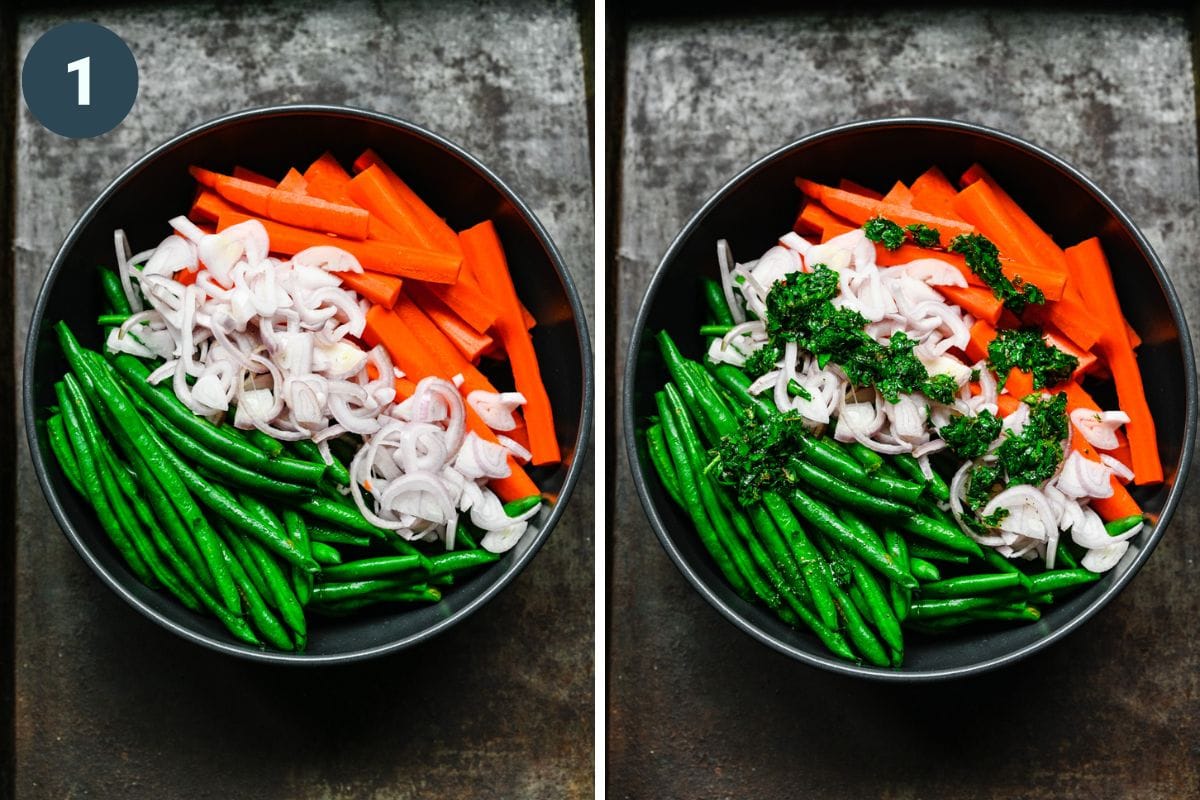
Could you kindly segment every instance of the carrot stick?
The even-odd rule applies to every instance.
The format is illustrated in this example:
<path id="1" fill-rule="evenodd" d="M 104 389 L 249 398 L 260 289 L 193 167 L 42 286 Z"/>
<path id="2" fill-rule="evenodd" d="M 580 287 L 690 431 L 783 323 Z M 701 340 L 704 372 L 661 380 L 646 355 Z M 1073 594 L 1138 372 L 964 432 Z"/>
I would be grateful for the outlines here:
<path id="1" fill-rule="evenodd" d="M 824 243 L 837 236 L 857 229 L 859 227 L 836 222 L 830 222 L 822 231 L 821 243 Z"/>
<path id="2" fill-rule="evenodd" d="M 876 191 L 855 182 L 849 179 L 844 178 L 839 181 L 838 188 L 842 190 L 857 194 L 876 200 L 882 199 L 883 195 Z"/>
<path id="3" fill-rule="evenodd" d="M 913 207 L 913 193 L 903 182 L 897 181 L 891 188 L 888 193 L 883 196 L 880 202 L 909 207 Z"/>
<path id="4" fill-rule="evenodd" d="M 817 202 L 810 202 L 805 205 L 798 218 L 798 223 L 803 222 L 811 231 L 820 232 L 827 226 L 831 224 L 846 226 L 848 222 L 835 216 Z"/>
<path id="5" fill-rule="evenodd" d="M 1133 328 L 1126 319 L 1125 326 L 1127 335 L 1131 348 L 1136 349 L 1142 344 L 1142 339 Z"/>
<path id="6" fill-rule="evenodd" d="M 953 202 L 957 192 L 953 186 L 938 167 L 932 166 L 911 184 L 912 206 L 918 210 L 949 219 L 960 219 L 953 207 Z"/>
<path id="7" fill-rule="evenodd" d="M 924 224 L 938 229 L 944 241 L 948 242 L 957 235 L 974 233 L 975 229 L 971 225 L 955 220 L 942 218 L 906 207 L 885 203 L 797 177 L 796 184 L 806 195 L 819 200 L 833 213 L 844 217 L 857 225 L 862 225 L 869 219 L 880 216 L 887 218 L 902 226 L 913 224 Z"/>
<path id="8" fill-rule="evenodd" d="M 933 286 L 949 301 L 963 308 L 978 319 L 984 320 L 993 326 L 999 321 L 1003 307 L 1001 302 L 990 289 L 972 286 L 966 288 L 950 286 Z"/>
<path id="9" fill-rule="evenodd" d="M 216 222 L 222 213 L 238 213 L 234 206 L 227 202 L 213 191 L 208 189 L 201 189 L 198 193 L 188 214 L 189 218 L 194 222 Z"/>
<path id="10" fill-rule="evenodd" d="M 1004 384 L 1004 391 L 1016 398 L 1022 400 L 1034 392 L 1033 379 L 1032 373 L 1026 372 L 1014 367 L 1009 372 Z"/>
<path id="11" fill-rule="evenodd" d="M 462 355 L 453 343 L 409 296 L 403 290 L 394 307 L 393 312 L 433 356 L 437 361 L 443 377 L 448 379 L 459 373 L 463 376 L 463 390 L 468 392 L 478 390 L 489 392 L 497 391 L 491 382 Z"/>
<path id="12" fill-rule="evenodd" d="M 536 319 L 532 313 L 522 304 L 520 304 L 520 309 L 523 322 L 526 330 L 532 330 L 536 325 Z"/>
<path id="13" fill-rule="evenodd" d="M 1043 262 L 1023 262 L 1002 257 L 1000 261 L 1001 271 L 1006 277 L 1015 282 L 1019 280 L 1033 284 L 1043 291 L 1047 301 L 1054 302 L 1063 298 L 1068 280 L 1068 273 L 1054 268 L 1047 268 Z"/>
<path id="14" fill-rule="evenodd" d="M 498 315 L 495 305 L 474 282 L 467 278 L 468 263 L 464 260 L 460 274 L 460 280 L 452 284 L 424 284 L 421 288 L 436 296 L 440 301 L 453 311 L 479 333 L 487 333 L 495 322 Z"/>
<path id="15" fill-rule="evenodd" d="M 460 244 L 457 236 L 449 225 L 435 212 L 372 150 L 368 149 L 362 153 L 354 163 L 355 170 L 361 172 L 373 165 L 378 167 L 387 177 L 393 188 L 412 210 L 439 248 L 455 253 L 460 253 Z"/>
<path id="16" fill-rule="evenodd" d="M 276 188 L 281 191 L 302 194 L 306 193 L 307 181 L 302 174 L 291 167 Z"/>
<path id="17" fill-rule="evenodd" d="M 239 165 L 234 167 L 232 173 L 234 177 L 267 186 L 275 186 L 275 181 L 268 177 L 259 173 Z"/>
<path id="18" fill-rule="evenodd" d="M 397 392 L 409 391 L 409 397 L 415 389 L 413 382 L 431 376 L 447 378 L 444 363 L 426 349 L 427 342 L 417 337 L 394 312 L 374 305 L 368 312 L 363 338 L 370 347 L 383 344 L 395 365 L 405 373 L 405 378 L 397 381 Z M 540 493 L 537 487 L 511 455 L 507 459 L 512 473 L 508 478 L 491 480 L 488 485 L 504 500 L 509 501 Z M 497 442 L 496 436 L 468 405 L 466 411 L 467 428 L 488 441 Z M 400 380 L 406 380 L 408 384 L 401 384 Z"/>
<path id="19" fill-rule="evenodd" d="M 1078 365 L 1073 372 L 1073 377 L 1078 379 L 1085 373 L 1091 370 L 1097 360 L 1097 356 L 1093 352 L 1080 350 L 1069 338 L 1052 326 L 1047 326 L 1043 331 L 1043 339 L 1050 345 L 1078 359 Z"/>
<path id="20" fill-rule="evenodd" d="M 382 241 L 357 241 L 334 237 L 267 219 L 262 219 L 235 211 L 220 214 L 218 230 L 251 219 L 259 219 L 268 232 L 272 252 L 291 256 L 309 247 L 321 245 L 334 245 L 354 255 L 365 269 L 418 280 L 441 283 L 452 283 L 456 280 L 462 258 L 443 252 L 430 251 Z"/>
<path id="21" fill-rule="evenodd" d="M 1123 327 L 1124 318 L 1121 312 L 1109 265 L 1097 238 L 1093 237 L 1066 250 L 1067 259 L 1079 273 L 1085 273 L 1094 284 L 1091 290 L 1092 302 L 1098 304 L 1089 311 L 1104 323 L 1098 345 L 1107 362 L 1117 389 L 1119 406 L 1131 419 L 1126 428 L 1130 444 L 1136 483 L 1140 485 L 1162 482 L 1163 474 L 1157 444 L 1155 424 L 1147 403 L 1143 382 L 1133 349 Z"/>
<path id="22" fill-rule="evenodd" d="M 342 272 L 337 273 L 346 287 L 356 292 L 374 304 L 390 308 L 394 306 L 400 294 L 403 281 L 400 277 L 368 271 L 360 273 Z"/>
<path id="23" fill-rule="evenodd" d="M 416 388 L 416 384 L 412 381 L 405 377 L 395 378 L 395 386 L 398 398 L 402 400 L 407 399 L 415 394 Z"/>
<path id="24" fill-rule="evenodd" d="M 1029 264 L 1035 263 L 1034 252 L 1026 246 L 1016 222 L 1011 218 L 998 197 L 985 181 L 977 181 L 960 192 L 955 198 L 954 208 L 962 218 L 973 225 L 997 247 L 1002 255 Z"/>
<path id="25" fill-rule="evenodd" d="M 1142 514 L 1142 510 L 1137 502 L 1115 476 L 1110 479 L 1113 489 L 1113 495 L 1108 498 L 1093 498 L 1090 502 L 1091 508 L 1106 522 Z"/>
<path id="26" fill-rule="evenodd" d="M 997 330 L 985 320 L 979 318 L 970 329 L 970 338 L 965 351 L 968 357 L 974 362 L 986 359 L 988 355 L 988 348 L 990 344 L 997 336 Z"/>
<path id="27" fill-rule="evenodd" d="M 323 174 L 318 174 L 308 182 L 306 193 L 317 198 L 338 204 L 358 207 L 357 203 L 350 197 L 346 190 L 349 183 L 349 177 L 344 182 Z M 367 239 L 395 242 L 400 243 L 403 238 L 399 232 L 389 226 L 378 217 L 372 214 L 368 219 Z"/>
<path id="28" fill-rule="evenodd" d="M 199 273 L 199 270 L 181 269 L 174 274 L 174 280 L 185 286 L 190 285 L 195 283 Z"/>
<path id="29" fill-rule="evenodd" d="M 344 184 L 349 182 L 350 176 L 330 152 L 326 151 L 303 172 L 303 176 L 308 183 L 317 180 L 325 180 Z"/>
<path id="30" fill-rule="evenodd" d="M 1011 394 L 1001 394 L 997 396 L 997 412 L 1000 417 L 1006 417 L 1016 411 L 1022 401 Z"/>
<path id="31" fill-rule="evenodd" d="M 1114 474 L 1109 481 L 1113 489 L 1113 495 L 1109 498 L 1093 498 L 1090 502 L 1091 507 L 1106 521 L 1123 518 L 1141 513 L 1141 509 L 1118 478 Z M 1067 396 L 1067 408 L 1068 414 L 1078 408 L 1099 411 L 1100 407 L 1081 385 L 1073 380 L 1063 384 L 1061 389 Z M 1071 448 L 1090 460 L 1100 461 L 1100 455 L 1075 428 L 1071 440 Z"/>
<path id="32" fill-rule="evenodd" d="M 508 355 L 517 389 L 526 397 L 526 418 L 534 464 L 556 463 L 561 458 L 554 426 L 552 409 L 542 378 L 534 347 L 521 312 L 521 308 L 500 241 L 491 222 L 486 221 L 459 233 L 463 252 L 473 263 L 473 273 L 477 276 L 484 291 L 495 300 L 500 311 L 495 326 Z"/>
<path id="33" fill-rule="evenodd" d="M 395 190 L 379 167 L 373 165 L 360 173 L 347 184 L 346 192 L 355 203 L 379 218 L 391 228 L 400 234 L 402 243 L 433 250 L 438 248 L 431 234 L 425 230 L 420 219 L 409 205 Z"/>
<path id="34" fill-rule="evenodd" d="M 419 303 L 421 308 L 459 352 L 472 363 L 477 363 L 482 354 L 495 343 L 491 336 L 477 332 L 434 296 L 427 294 L 419 298 L 415 291 L 412 297 Z"/>

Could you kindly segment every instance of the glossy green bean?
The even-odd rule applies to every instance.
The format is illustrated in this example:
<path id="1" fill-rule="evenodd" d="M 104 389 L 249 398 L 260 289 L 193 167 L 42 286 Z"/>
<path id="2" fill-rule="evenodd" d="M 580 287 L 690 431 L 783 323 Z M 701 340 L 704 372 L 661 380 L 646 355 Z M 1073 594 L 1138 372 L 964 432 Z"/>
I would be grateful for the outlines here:
<path id="1" fill-rule="evenodd" d="M 999 572 L 1017 573 L 1021 586 L 1029 592 L 1033 592 L 1033 585 L 1028 576 L 1018 566 L 991 547 L 982 548 L 982 559 L 994 569 Z"/>
<path id="2" fill-rule="evenodd" d="M 284 626 L 268 606 L 266 600 L 269 592 L 264 585 L 256 582 L 248 573 L 248 566 L 254 562 L 248 554 L 244 560 L 231 553 L 228 563 L 231 573 L 241 592 L 251 620 L 256 628 L 271 645 L 283 651 L 293 651 L 296 647 Z M 230 531 L 228 544 L 238 537 Z"/>
<path id="3" fill-rule="evenodd" d="M 969 612 L 981 608 L 997 606 L 997 599 L 992 597 L 958 597 L 954 598 L 923 599 L 914 601 L 910 613 L 910 619 L 921 621 L 937 617 Z"/>
<path id="4" fill-rule="evenodd" d="M 911 570 L 909 564 L 910 552 L 906 540 L 894 529 L 889 528 L 884 531 L 885 547 L 898 567 L 911 575 Z M 890 582 L 889 591 L 893 610 L 898 621 L 902 622 L 907 618 L 912 600 L 912 589 L 896 582 Z"/>
<path id="5" fill-rule="evenodd" d="M 292 509 L 283 509 L 281 516 L 281 520 L 288 538 L 295 543 L 302 554 L 311 557 L 311 543 L 306 524 L 300 514 Z M 301 606 L 306 606 L 310 598 L 313 584 L 313 575 L 293 565 L 290 569 L 290 577 L 294 593 Z"/>
<path id="6" fill-rule="evenodd" d="M 319 525 L 307 524 L 307 529 L 311 540 L 328 544 L 367 547 L 371 545 L 373 541 L 372 537 L 347 532 Z M 462 536 L 461 528 L 458 533 L 458 538 Z"/>
<path id="7" fill-rule="evenodd" d="M 917 459 L 908 453 L 901 453 L 891 456 L 891 463 L 902 473 L 911 480 L 923 483 L 927 486 L 932 496 L 939 501 L 946 503 L 949 499 L 949 487 L 936 471 L 932 471 L 932 477 L 926 476 Z"/>
<path id="8" fill-rule="evenodd" d="M 884 592 L 871 572 L 863 563 L 847 550 L 843 548 L 843 554 L 851 569 L 855 585 L 861 593 L 867 609 L 869 618 L 873 621 L 877 630 L 884 641 L 894 652 L 902 655 L 904 650 L 904 641 L 899 621 Z"/>
<path id="9" fill-rule="evenodd" d="M 101 287 L 107 302 L 115 314 L 121 316 L 123 320 L 132 314 L 132 308 L 126 295 L 119 275 L 111 269 L 104 268 L 99 270 Z"/>
<path id="10" fill-rule="evenodd" d="M 382 556 L 361 559 L 330 566 L 322 570 L 320 577 L 323 582 L 349 582 L 401 575 L 412 575 L 421 576 L 422 583 L 427 575 L 420 558 L 413 556 Z M 467 551 L 463 553 L 452 553 L 440 554 L 455 556 L 474 553 L 480 551 Z M 435 556 L 430 561 L 435 561 L 441 556 Z"/>
<path id="11" fill-rule="evenodd" d="M 813 545 L 796 516 L 783 498 L 774 492 L 768 492 L 763 495 L 763 505 L 789 544 L 803 578 L 814 608 L 822 624 L 835 631 L 839 626 L 837 610 L 829 586 L 832 581 L 827 562 Z"/>
<path id="12" fill-rule="evenodd" d="M 336 548 L 323 542 L 313 541 L 311 544 L 312 558 L 323 567 L 327 567 L 340 564 L 343 562 L 341 554 Z"/>
<path id="13" fill-rule="evenodd" d="M 970 556 L 964 553 L 954 551 L 917 541 L 909 544 L 910 555 L 931 561 L 939 561 L 958 564 L 966 564 L 970 562 Z"/>
<path id="14" fill-rule="evenodd" d="M 290 444 L 302 460 L 323 465 L 327 467 L 329 477 L 339 486 L 349 486 L 351 482 L 351 477 L 347 466 L 331 453 L 329 462 L 322 454 L 320 448 L 316 443 L 310 440 L 299 440 Z"/>
<path id="15" fill-rule="evenodd" d="M 916 579 L 897 565 L 881 544 L 863 536 L 859 531 L 846 524 L 830 507 L 799 488 L 788 491 L 788 498 L 798 515 L 817 530 L 843 545 L 873 568 L 885 575 L 888 579 L 910 587 L 916 587 Z"/>
<path id="16" fill-rule="evenodd" d="M 919 581 L 923 583 L 935 582 L 941 579 L 940 570 L 932 563 L 918 557 L 910 556 L 909 564 L 912 575 Z"/>
<path id="17" fill-rule="evenodd" d="M 442 553 L 429 557 L 428 562 L 428 575 L 432 578 L 448 575 L 457 574 L 494 563 L 500 559 L 502 555 L 479 549 Z"/>
<path id="18" fill-rule="evenodd" d="M 214 526 L 217 530 L 232 558 L 238 561 L 243 574 L 253 585 L 256 591 L 267 604 L 275 608 L 276 602 L 242 536 L 233 530 L 224 520 L 217 518 L 214 522 Z M 235 581 L 238 579 L 235 573 Z"/>
<path id="19" fill-rule="evenodd" d="M 1018 575 L 1013 573 L 985 573 L 987 574 L 964 575 L 924 584 L 921 588 L 922 597 L 960 597 L 975 596 L 1010 589 L 1020 585 Z"/>
<path id="20" fill-rule="evenodd" d="M 1137 525 L 1144 524 L 1144 515 L 1138 514 L 1110 521 L 1104 524 L 1106 532 L 1111 536 L 1118 536 L 1124 534 Z"/>
<path id="21" fill-rule="evenodd" d="M 61 413 L 51 416 L 47 421 L 46 427 L 48 444 L 69 484 L 80 494 L 87 495 L 80 479 L 78 462 L 72 450 Z"/>
<path id="22" fill-rule="evenodd" d="M 278 562 L 256 538 L 246 537 L 243 542 L 253 561 L 258 568 L 267 589 L 274 599 L 274 604 L 285 624 L 292 630 L 298 648 L 302 648 L 307 636 L 307 627 L 303 608 L 295 594 L 288 578 Z"/>
<path id="23" fill-rule="evenodd" d="M 1101 574 L 1092 572 L 1086 569 L 1071 569 L 1053 570 L 1030 576 L 1031 588 L 1032 593 L 1054 592 L 1094 582 L 1102 578 Z"/>
<path id="24" fill-rule="evenodd" d="M 734 320 L 725 297 L 723 288 L 719 282 L 709 278 L 704 278 L 701 283 L 706 304 L 713 318 L 717 324 L 729 327 L 733 326 Z"/>
<path id="25" fill-rule="evenodd" d="M 503 505 L 503 509 L 506 515 L 510 517 L 517 517 L 528 512 L 542 503 L 542 497 L 539 495 L 531 495 L 526 497 L 511 501 Z"/>
<path id="26" fill-rule="evenodd" d="M 670 498 L 679 506 L 683 505 L 678 484 L 678 479 L 668 451 L 661 424 L 657 423 L 648 427 L 645 432 L 645 440 L 648 456 L 662 485 Z"/>
<path id="27" fill-rule="evenodd" d="M 983 552 L 977 543 L 965 534 L 959 528 L 932 517 L 917 513 L 897 518 L 896 524 L 903 530 L 926 539 L 948 549 L 983 557 Z"/>
<path id="28" fill-rule="evenodd" d="M 882 456 L 878 453 L 859 442 L 847 442 L 844 446 L 847 452 L 869 473 L 873 473 L 878 472 L 884 463 Z"/>
<path id="29" fill-rule="evenodd" d="M 884 497 L 880 497 L 836 478 L 810 462 L 793 457 L 788 462 L 788 474 L 811 489 L 819 492 L 841 507 L 848 507 L 870 515 L 893 518 L 914 514 L 913 509 L 906 505 Z"/>

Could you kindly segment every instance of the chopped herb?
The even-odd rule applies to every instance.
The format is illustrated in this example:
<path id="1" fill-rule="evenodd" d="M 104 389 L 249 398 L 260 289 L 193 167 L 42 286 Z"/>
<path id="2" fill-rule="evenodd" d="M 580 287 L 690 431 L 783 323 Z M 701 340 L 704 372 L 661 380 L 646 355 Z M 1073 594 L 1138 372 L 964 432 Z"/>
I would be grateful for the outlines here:
<path id="1" fill-rule="evenodd" d="M 779 361 L 782 357 L 781 349 L 775 344 L 769 342 L 747 356 L 743 370 L 752 378 L 756 379 L 776 369 Z"/>
<path id="2" fill-rule="evenodd" d="M 788 412 L 765 420 L 749 418 L 734 432 L 722 438 L 714 449 L 718 470 L 716 474 L 718 482 L 735 488 L 739 501 L 744 505 L 752 504 L 761 498 L 762 493 L 787 484 L 790 480 L 785 468 L 786 461 L 795 454 L 801 438 L 808 434 L 798 412 Z"/>
<path id="3" fill-rule="evenodd" d="M 969 471 L 968 485 L 966 495 L 967 505 L 974 509 L 983 508 L 997 489 L 1000 488 L 1000 467 L 993 465 L 977 465 Z"/>
<path id="4" fill-rule="evenodd" d="M 883 244 L 885 248 L 890 251 L 898 249 L 905 242 L 905 234 L 903 229 L 896 223 L 883 217 L 875 217 L 864 222 L 863 229 L 866 236 L 870 241 Z"/>
<path id="5" fill-rule="evenodd" d="M 965 459 L 973 459 L 983 455 L 1000 433 L 1002 426 L 1002 421 L 989 411 L 985 409 L 975 416 L 960 415 L 938 430 L 939 435 L 956 455 Z"/>
<path id="6" fill-rule="evenodd" d="M 1059 393 L 1047 398 L 1030 397 L 1025 400 L 1030 409 L 1028 419 L 1020 433 L 1007 436 L 996 451 L 998 462 L 1004 471 L 1009 484 L 1026 484 L 1037 485 L 1051 477 L 1063 459 L 1062 441 L 1066 438 L 1068 430 L 1065 393 Z"/>
<path id="7" fill-rule="evenodd" d="M 979 517 L 980 522 L 984 525 L 990 528 L 998 527 L 1009 515 L 1009 509 L 1001 506 L 996 509 L 992 514 Z"/>
<path id="8" fill-rule="evenodd" d="M 930 377 L 923 385 L 922 390 L 925 395 L 936 402 L 948 405 L 952 404 L 959 387 L 957 382 L 950 374 L 938 374 Z"/>
<path id="9" fill-rule="evenodd" d="M 911 235 L 915 243 L 920 246 L 928 248 L 940 245 L 940 230 L 930 227 L 922 223 L 915 223 L 909 225 L 905 228 Z"/>
<path id="10" fill-rule="evenodd" d="M 981 377 L 981 372 L 979 368 L 976 368 L 971 370 L 970 377 L 970 382 L 978 382 Z"/>
<path id="11" fill-rule="evenodd" d="M 1032 373 L 1034 389 L 1055 385 L 1069 378 L 1078 366 L 1078 359 L 1047 343 L 1040 330 L 1033 328 L 1001 329 L 988 347 L 988 357 L 1002 384 L 1012 367 Z"/>
<path id="12" fill-rule="evenodd" d="M 1015 281 L 1011 281 L 1004 275 L 999 262 L 999 251 L 991 241 L 979 234 L 961 234 L 952 239 L 947 249 L 964 256 L 967 266 L 991 288 L 995 296 L 1014 314 L 1021 315 L 1030 304 L 1041 304 L 1045 302 L 1045 295 L 1036 285 L 1024 281 L 1018 277 Z"/>

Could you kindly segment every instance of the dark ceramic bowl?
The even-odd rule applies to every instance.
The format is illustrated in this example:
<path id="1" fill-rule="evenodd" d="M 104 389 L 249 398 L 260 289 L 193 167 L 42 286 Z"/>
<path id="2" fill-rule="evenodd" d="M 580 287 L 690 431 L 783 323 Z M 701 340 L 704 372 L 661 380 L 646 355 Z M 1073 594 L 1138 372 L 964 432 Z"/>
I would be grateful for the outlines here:
<path id="1" fill-rule="evenodd" d="M 763 158 L 734 177 L 699 209 L 672 243 L 652 279 L 635 324 L 627 358 L 623 392 L 626 443 L 640 499 L 662 545 L 692 585 L 730 621 L 765 644 L 805 662 L 839 672 L 883 680 L 912 681 L 964 676 L 1008 664 L 1047 646 L 1079 627 L 1130 582 L 1161 538 L 1178 501 L 1192 456 L 1197 410 L 1195 368 L 1183 312 L 1165 270 L 1138 229 L 1096 185 L 1056 156 L 1010 135 L 971 124 L 935 119 L 885 119 L 848 124 L 807 136 Z M 1144 341 L 1138 351 L 1166 476 L 1165 483 L 1133 492 L 1154 523 L 1136 538 L 1124 561 L 1095 584 L 1052 607 L 1037 624 L 981 630 L 934 640 L 911 635 L 903 667 L 885 670 L 834 660 L 811 633 L 788 627 L 762 606 L 746 603 L 730 589 L 703 549 L 688 517 L 670 501 L 659 483 L 638 436 L 654 409 L 653 393 L 668 379 L 652 335 L 666 328 L 690 357 L 702 356 L 697 330 L 705 315 L 699 291 L 688 293 L 702 275 L 717 276 L 715 241 L 727 237 L 739 262 L 755 258 L 792 226 L 800 199 L 792 181 L 797 175 L 834 184 L 842 176 L 885 192 L 896 179 L 910 181 L 933 163 L 953 177 L 978 160 L 1059 243 L 1072 243 L 1098 234 L 1112 265 L 1123 310 Z"/>
<path id="2" fill-rule="evenodd" d="M 23 400 L 26 429 L 38 478 L 55 517 L 80 555 L 113 590 L 139 611 L 175 633 L 215 650 L 262 661 L 316 664 L 357 660 L 405 648 L 449 628 L 491 599 L 528 564 L 558 521 L 581 471 L 591 425 L 593 394 L 591 351 L 583 308 L 559 253 L 535 215 L 499 177 L 455 144 L 415 125 L 381 114 L 338 107 L 284 106 L 241 112 L 208 122 L 161 145 L 134 163 L 106 188 L 72 228 L 51 267 L 38 297 L 25 350 Z M 433 606 L 360 615 L 337 620 L 313 619 L 307 653 L 289 654 L 258 650 L 235 641 L 216 620 L 189 612 L 172 599 L 139 583 L 112 549 L 88 504 L 70 488 L 49 450 L 44 430 L 45 408 L 54 402 L 53 384 L 67 369 L 50 326 L 65 319 L 88 346 L 100 346 L 96 318 L 102 304 L 94 271 L 97 264 L 112 262 L 112 230 L 124 228 L 135 251 L 161 240 L 169 216 L 186 212 L 194 192 L 186 168 L 192 163 L 227 172 L 237 163 L 268 174 L 282 174 L 290 165 L 307 164 L 328 148 L 346 165 L 367 146 L 401 170 L 408 182 L 457 229 L 492 218 L 505 245 L 519 294 L 538 322 L 532 334 L 556 417 L 556 427 L 564 461 L 559 467 L 536 469 L 531 475 L 554 502 L 547 504 L 518 545 L 495 564 L 447 593 L 443 601 Z"/>

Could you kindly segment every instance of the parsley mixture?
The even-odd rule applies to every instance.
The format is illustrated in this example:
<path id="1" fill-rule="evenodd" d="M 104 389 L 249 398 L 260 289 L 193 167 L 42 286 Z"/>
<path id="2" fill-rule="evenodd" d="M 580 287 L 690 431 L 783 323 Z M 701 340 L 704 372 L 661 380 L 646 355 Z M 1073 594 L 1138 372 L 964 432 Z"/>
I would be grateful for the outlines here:
<path id="1" fill-rule="evenodd" d="M 1013 367 L 1032 373 L 1034 389 L 1056 385 L 1069 378 L 1079 365 L 1078 358 L 1050 345 L 1044 340 L 1042 332 L 1035 328 L 1000 329 L 988 349 L 988 359 L 995 371 L 1002 386 L 1009 372 Z"/>

